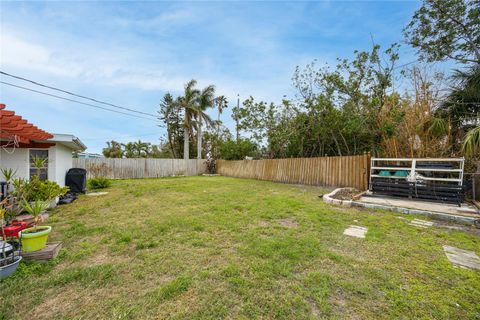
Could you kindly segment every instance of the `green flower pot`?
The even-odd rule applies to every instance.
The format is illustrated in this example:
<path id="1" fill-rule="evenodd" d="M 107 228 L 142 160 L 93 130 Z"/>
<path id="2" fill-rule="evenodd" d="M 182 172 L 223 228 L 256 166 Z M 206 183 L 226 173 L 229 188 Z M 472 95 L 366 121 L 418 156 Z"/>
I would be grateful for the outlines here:
<path id="1" fill-rule="evenodd" d="M 52 228 L 49 226 L 42 226 L 37 228 L 37 232 L 33 232 L 34 228 L 28 228 L 20 231 L 19 235 L 21 240 L 22 246 L 22 250 L 25 252 L 33 252 L 38 251 L 46 247 L 47 242 L 49 233 L 50 233 Z"/>

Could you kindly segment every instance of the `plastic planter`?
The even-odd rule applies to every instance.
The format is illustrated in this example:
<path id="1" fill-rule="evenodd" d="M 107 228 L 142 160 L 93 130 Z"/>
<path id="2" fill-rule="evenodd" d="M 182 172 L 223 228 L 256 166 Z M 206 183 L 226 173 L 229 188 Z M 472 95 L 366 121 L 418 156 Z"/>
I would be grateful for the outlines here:
<path id="1" fill-rule="evenodd" d="M 48 238 L 48 236 L 51 231 L 51 226 L 42 226 L 37 228 L 37 232 L 32 232 L 35 228 L 28 228 L 23 230 L 19 233 L 22 244 L 22 250 L 25 252 L 33 252 L 38 251 L 46 247 L 46 243 Z"/>
<path id="2" fill-rule="evenodd" d="M 19 234 L 20 231 L 27 228 L 27 224 L 26 222 L 22 222 L 14 221 L 16 222 L 12 222 L 12 224 L 10 226 L 4 227 L 5 236 L 8 238 L 9 238 L 13 237 L 18 238 Z"/>
<path id="3" fill-rule="evenodd" d="M 13 262 L 7 265 L 3 266 L 0 267 L 0 280 L 9 276 L 14 272 L 15 272 L 18 267 L 19 264 L 22 259 L 22 257 L 20 256 L 16 256 L 13 258 Z"/>

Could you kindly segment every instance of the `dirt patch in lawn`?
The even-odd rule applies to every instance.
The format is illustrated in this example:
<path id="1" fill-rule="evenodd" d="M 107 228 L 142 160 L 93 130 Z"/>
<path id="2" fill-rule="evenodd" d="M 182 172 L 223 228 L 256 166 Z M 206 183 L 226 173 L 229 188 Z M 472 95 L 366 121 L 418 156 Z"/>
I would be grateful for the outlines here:
<path id="1" fill-rule="evenodd" d="M 90 289 L 86 292 L 74 287 L 67 287 L 63 290 L 58 290 L 56 295 L 52 292 L 46 300 L 35 307 L 32 312 L 36 318 L 43 319 L 59 318 L 67 314 L 76 314 L 81 308 L 83 306 L 87 305 L 93 308 L 97 303 L 97 301 L 111 297 L 111 289 L 106 288 Z"/>
<path id="2" fill-rule="evenodd" d="M 259 220 L 257 225 L 260 227 L 268 227 L 269 225 L 268 221 L 263 220 Z"/>
<path id="3" fill-rule="evenodd" d="M 279 224 L 285 227 L 290 228 L 297 228 L 298 226 L 298 224 L 294 218 L 287 218 L 283 219 L 277 220 Z"/>

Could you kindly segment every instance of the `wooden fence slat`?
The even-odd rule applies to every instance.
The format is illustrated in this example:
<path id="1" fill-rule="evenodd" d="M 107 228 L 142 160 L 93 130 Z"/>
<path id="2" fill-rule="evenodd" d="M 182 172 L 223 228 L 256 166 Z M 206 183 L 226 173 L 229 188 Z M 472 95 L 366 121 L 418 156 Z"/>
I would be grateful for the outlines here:
<path id="1" fill-rule="evenodd" d="M 355 156 L 303 158 L 275 159 L 249 160 L 228 161 L 224 160 L 217 160 L 217 172 L 222 175 L 243 178 L 274 181 L 286 183 L 295 183 L 312 185 L 331 186 L 345 186 L 354 187 L 365 191 L 368 187 L 368 169 L 370 156 L 366 154 Z"/>
<path id="2" fill-rule="evenodd" d="M 180 159 L 163 159 L 141 158 L 119 159 L 121 158 L 105 158 L 97 159 L 73 158 L 73 167 L 87 169 L 89 179 L 91 175 L 90 169 L 94 166 L 102 166 L 103 170 L 101 170 L 100 175 L 113 179 L 147 178 L 162 177 L 177 175 L 188 175 L 186 176 L 198 175 L 206 172 L 205 160 L 201 159 L 192 159 L 188 160 Z"/>

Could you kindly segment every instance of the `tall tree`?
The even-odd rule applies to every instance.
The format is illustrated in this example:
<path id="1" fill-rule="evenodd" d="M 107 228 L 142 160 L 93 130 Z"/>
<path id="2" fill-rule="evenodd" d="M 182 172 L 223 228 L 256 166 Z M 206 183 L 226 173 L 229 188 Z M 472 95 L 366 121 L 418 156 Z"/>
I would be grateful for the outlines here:
<path id="1" fill-rule="evenodd" d="M 172 97 L 170 93 L 164 94 L 164 96 L 160 104 L 160 108 L 158 111 L 159 116 L 158 119 L 164 123 L 159 126 L 165 127 L 167 132 L 167 138 L 168 146 L 171 152 L 172 158 L 180 158 L 183 152 L 181 144 L 183 143 L 184 136 L 183 111 L 179 106 L 176 100 Z"/>
<path id="2" fill-rule="evenodd" d="M 209 85 L 202 90 L 199 95 L 197 108 L 195 116 L 196 120 L 197 132 L 197 159 L 202 159 L 202 126 L 204 122 L 208 125 L 211 125 L 212 121 L 206 112 L 207 109 L 213 107 L 215 99 L 214 95 L 215 93 L 215 88 L 213 85 Z"/>
<path id="3" fill-rule="evenodd" d="M 199 90 L 195 88 L 197 81 L 192 79 L 185 85 L 184 90 L 184 94 L 177 99 L 178 106 L 183 110 L 184 120 L 183 127 L 184 125 L 184 159 L 189 159 L 189 138 L 192 132 L 193 128 L 193 120 L 198 111 L 197 105 L 198 101 L 198 98 L 200 94 Z"/>
<path id="4" fill-rule="evenodd" d="M 469 131 L 466 135 L 465 139 L 462 146 L 465 155 L 471 157 L 476 160 L 477 170 L 477 174 L 480 174 L 480 126 L 477 126 Z"/>
<path id="5" fill-rule="evenodd" d="M 393 72 L 395 63 L 398 59 L 398 44 L 393 44 L 381 54 L 379 45 L 373 45 L 371 52 L 361 51 L 355 51 L 356 56 L 353 60 L 339 59 L 336 67 L 332 70 L 328 65 L 319 69 L 315 65 L 315 61 L 302 70 L 297 67 L 292 79 L 303 101 L 300 106 L 301 112 L 295 131 L 302 132 L 298 138 L 299 145 L 297 149 L 301 156 L 309 156 L 329 154 L 343 155 L 354 154 L 365 151 L 379 152 L 380 136 L 378 130 L 378 116 L 381 112 L 387 98 L 393 91 Z"/>
<path id="6" fill-rule="evenodd" d="M 240 98 L 238 93 L 237 95 L 237 102 L 236 106 L 232 108 L 232 118 L 235 122 L 235 136 L 237 141 L 239 141 L 240 137 L 240 122 L 239 124 L 241 114 L 240 103 Z"/>
<path id="7" fill-rule="evenodd" d="M 452 137 L 455 151 L 460 151 L 460 147 L 459 143 L 464 137 L 465 133 L 474 127 L 480 125 L 480 65 L 475 65 L 463 70 L 457 70 L 451 78 L 453 83 L 451 90 L 436 112 L 437 115 L 449 121 L 452 127 Z"/>
<path id="8" fill-rule="evenodd" d="M 122 158 L 123 154 L 122 145 L 118 142 L 113 140 L 108 142 L 107 143 L 107 147 L 102 150 L 103 155 L 108 158 Z"/>
<path id="9" fill-rule="evenodd" d="M 215 98 L 215 104 L 217 108 L 218 114 L 218 119 L 217 117 L 218 124 L 218 128 L 220 125 L 220 117 L 224 110 L 225 109 L 228 107 L 228 102 L 225 96 L 223 95 L 221 95 Z"/>
<path id="10" fill-rule="evenodd" d="M 137 158 L 146 157 L 150 154 L 149 153 L 151 147 L 150 143 L 142 142 L 141 140 L 137 140 L 139 141 L 133 142 L 133 144 L 135 155 Z"/>
<path id="11" fill-rule="evenodd" d="M 122 145 L 124 151 L 123 152 L 124 157 L 129 158 L 135 158 L 136 156 L 136 150 L 135 143 L 133 142 L 129 142 L 127 143 Z"/>
<path id="12" fill-rule="evenodd" d="M 479 157 L 480 153 L 480 126 L 477 126 L 469 131 L 467 134 L 463 144 L 463 149 L 466 155 L 471 156 L 475 156 Z M 479 165 L 478 170 L 476 171 L 480 171 L 480 166 Z"/>
<path id="13" fill-rule="evenodd" d="M 439 61 L 451 59 L 461 63 L 473 63 L 480 64 L 480 0 L 423 0 L 422 6 L 415 13 L 412 19 L 404 30 L 404 35 L 408 43 L 418 50 L 419 56 L 428 62 Z"/>

